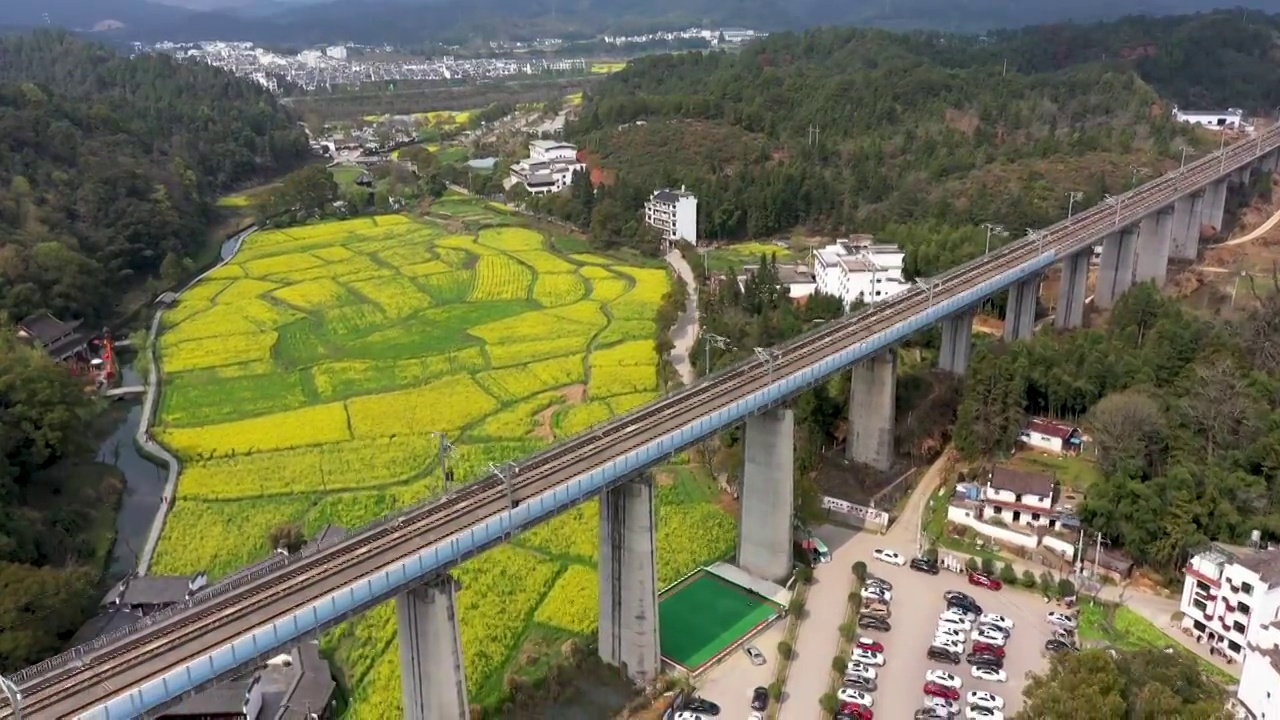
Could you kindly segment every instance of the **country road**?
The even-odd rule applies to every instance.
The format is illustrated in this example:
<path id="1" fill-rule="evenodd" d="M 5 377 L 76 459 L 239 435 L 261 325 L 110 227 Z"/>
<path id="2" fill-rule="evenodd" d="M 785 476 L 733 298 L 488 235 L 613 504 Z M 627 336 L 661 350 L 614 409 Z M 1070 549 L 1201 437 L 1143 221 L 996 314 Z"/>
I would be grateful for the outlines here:
<path id="1" fill-rule="evenodd" d="M 678 250 L 674 249 L 664 257 L 668 263 L 684 282 L 687 292 L 685 308 L 669 332 L 674 346 L 669 354 L 670 361 L 677 371 L 683 383 L 688 386 L 694 382 L 695 373 L 691 360 L 691 355 L 699 333 L 698 295 L 696 279 L 690 266 Z"/>

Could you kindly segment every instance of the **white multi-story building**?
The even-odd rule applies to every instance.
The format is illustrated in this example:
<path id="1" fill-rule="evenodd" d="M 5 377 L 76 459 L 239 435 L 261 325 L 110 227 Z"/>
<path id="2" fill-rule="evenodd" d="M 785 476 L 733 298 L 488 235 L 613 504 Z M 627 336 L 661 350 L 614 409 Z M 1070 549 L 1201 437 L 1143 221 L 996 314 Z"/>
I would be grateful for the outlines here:
<path id="1" fill-rule="evenodd" d="M 330 58 L 338 60 L 346 60 L 348 57 L 348 48 L 345 46 L 338 45 L 340 46 L 330 46 L 325 50 L 325 54 Z"/>
<path id="2" fill-rule="evenodd" d="M 1251 130 L 1252 126 L 1245 122 L 1244 111 L 1238 108 L 1232 108 L 1225 110 L 1216 110 L 1196 111 L 1182 110 L 1176 106 L 1172 110 L 1172 115 L 1175 121 L 1203 126 L 1212 129 Z"/>
<path id="3" fill-rule="evenodd" d="M 1180 607 L 1183 614 L 1182 627 L 1192 632 L 1196 641 L 1210 646 L 1218 653 L 1236 662 L 1244 662 L 1247 647 L 1256 644 L 1263 627 L 1275 622 L 1280 608 L 1280 549 L 1258 550 L 1215 543 L 1192 557 L 1187 564 Z M 1280 686 L 1275 686 L 1276 695 L 1280 696 Z"/>
<path id="4" fill-rule="evenodd" d="M 903 277 L 904 252 L 894 244 L 875 244 L 869 236 L 859 236 L 851 239 L 842 240 L 816 251 L 813 256 L 814 272 L 818 289 L 825 294 L 841 297 L 847 307 L 859 302 L 873 304 L 911 286 Z"/>
<path id="5" fill-rule="evenodd" d="M 559 192 L 570 186 L 574 172 L 586 170 L 586 166 L 578 160 L 576 146 L 563 142 L 544 140 L 536 140 L 529 143 L 530 157 L 511 166 L 508 179 L 504 186 L 509 187 L 518 183 L 524 185 L 530 194 L 538 195 Z"/>
<path id="6" fill-rule="evenodd" d="M 1280 622 L 1259 623 L 1256 631 L 1246 647 L 1234 709 L 1238 717 L 1256 720 L 1274 720 L 1280 717 Z"/>
<path id="7" fill-rule="evenodd" d="M 645 217 L 646 223 L 662 232 L 663 237 L 668 240 L 680 239 L 697 245 L 697 196 L 687 192 L 683 185 L 680 190 L 663 189 L 655 191 L 645 205 Z"/>

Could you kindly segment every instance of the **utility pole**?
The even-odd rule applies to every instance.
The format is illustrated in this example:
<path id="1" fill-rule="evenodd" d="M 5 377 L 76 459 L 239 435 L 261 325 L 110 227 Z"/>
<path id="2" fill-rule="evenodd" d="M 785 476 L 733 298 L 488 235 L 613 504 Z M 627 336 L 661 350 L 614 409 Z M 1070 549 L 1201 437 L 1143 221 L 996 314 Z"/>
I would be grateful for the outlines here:
<path id="1" fill-rule="evenodd" d="M 704 378 L 711 373 L 710 352 L 711 345 L 715 345 L 718 348 L 724 350 L 730 350 L 734 347 L 727 338 L 710 332 L 703 332 L 702 336 L 704 343 Z"/>
<path id="2" fill-rule="evenodd" d="M 813 146 L 817 144 L 820 133 L 819 127 L 811 123 L 808 129 L 808 145 Z"/>
<path id="3" fill-rule="evenodd" d="M 1114 223 L 1116 227 L 1119 227 L 1120 221 L 1122 198 L 1119 196 L 1115 196 L 1108 194 L 1104 196 L 1104 200 L 1110 204 L 1113 204 L 1116 208 L 1115 222 Z"/>
<path id="4" fill-rule="evenodd" d="M 1150 171 L 1146 168 L 1130 165 L 1131 174 L 1131 190 L 1136 187 L 1136 184 L 1138 177 L 1147 175 Z"/>
<path id="5" fill-rule="evenodd" d="M 0 675 L 0 688 L 9 699 L 13 709 L 13 720 L 22 720 L 22 708 L 21 706 L 22 696 L 16 684 L 3 675 Z"/>
<path id="6" fill-rule="evenodd" d="M 1100 560 L 1101 548 L 1103 539 L 1101 533 L 1097 531 L 1096 536 L 1096 543 L 1094 569 L 1094 582 L 1098 583 Z"/>
<path id="7" fill-rule="evenodd" d="M 757 347 L 752 349 L 756 356 L 765 364 L 767 372 L 767 377 L 771 382 L 777 358 L 777 352 L 772 350 Z"/>
<path id="8" fill-rule="evenodd" d="M 990 242 L 993 234 L 997 234 L 1003 236 L 1007 234 L 1003 226 L 996 223 L 984 223 L 980 226 L 987 229 L 984 255 L 989 254 L 990 250 Z"/>
<path id="9" fill-rule="evenodd" d="M 1068 218 L 1070 220 L 1073 214 L 1074 203 L 1083 199 L 1084 193 L 1080 191 L 1070 191 L 1065 194 L 1069 197 Z"/>
<path id="10" fill-rule="evenodd" d="M 453 480 L 452 473 L 448 466 L 448 457 L 455 449 L 453 445 L 449 443 L 445 432 L 435 432 L 431 434 L 438 436 L 440 442 L 439 451 L 439 460 L 442 477 L 443 489 L 447 492 Z"/>
<path id="11" fill-rule="evenodd" d="M 1186 159 L 1189 148 L 1185 146 L 1180 146 L 1181 154 L 1181 159 L 1179 171 L 1179 174 L 1181 174 L 1185 168 Z"/>
<path id="12" fill-rule="evenodd" d="M 515 475 L 518 469 L 514 463 L 508 462 L 501 468 L 493 463 L 488 463 L 490 470 L 503 481 L 506 490 L 509 509 L 514 509 L 516 506 L 516 501 L 514 497 L 511 476 Z M 507 472 L 503 472 L 503 468 L 507 468 Z"/>
<path id="13" fill-rule="evenodd" d="M 1038 252 L 1043 252 L 1043 244 L 1046 234 L 1044 231 L 1030 228 L 1026 228 L 1026 239 L 1034 239 L 1037 243 Z"/>
<path id="14" fill-rule="evenodd" d="M 1225 169 L 1225 154 L 1226 132 L 1226 128 L 1224 127 L 1220 129 L 1221 138 L 1219 151 L 1220 159 L 1220 170 Z"/>

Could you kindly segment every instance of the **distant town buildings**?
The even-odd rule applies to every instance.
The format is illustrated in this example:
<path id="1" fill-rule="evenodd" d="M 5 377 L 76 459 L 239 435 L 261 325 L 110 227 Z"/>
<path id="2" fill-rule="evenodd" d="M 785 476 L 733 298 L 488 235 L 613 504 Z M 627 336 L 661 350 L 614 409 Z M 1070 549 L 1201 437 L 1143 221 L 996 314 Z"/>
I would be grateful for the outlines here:
<path id="1" fill-rule="evenodd" d="M 685 39 L 704 39 L 712 46 L 741 44 L 765 37 L 768 33 L 742 28 L 722 28 L 716 29 L 690 28 L 682 31 L 669 31 L 625 36 L 605 35 L 601 39 L 610 44 L 621 45 L 647 43 L 658 41 L 673 41 Z"/>
<path id="2" fill-rule="evenodd" d="M 825 294 L 840 297 L 847 308 L 858 302 L 872 304 L 910 287 L 903 275 L 904 252 L 894 244 L 875 244 L 870 236 L 862 235 L 839 241 L 816 251 L 813 260 L 817 289 Z"/>
<path id="3" fill-rule="evenodd" d="M 204 62 L 252 80 L 275 92 L 279 90 L 281 80 L 309 89 L 365 83 L 405 80 L 488 80 L 505 77 L 555 72 L 586 73 L 587 65 L 584 59 L 502 58 L 457 59 L 451 56 L 436 58 L 384 60 L 368 55 L 352 58 L 350 51 L 358 46 L 336 46 L 304 50 L 296 55 L 281 54 L 244 42 L 203 41 L 196 43 L 179 43 L 163 42 L 148 46 L 136 45 L 136 51 L 168 53 L 184 61 Z M 379 51 L 387 48 L 358 48 Z"/>
<path id="4" fill-rule="evenodd" d="M 655 191 L 645 205 L 645 219 L 647 224 L 659 230 L 666 240 L 683 240 L 697 246 L 697 197 L 682 186 L 680 190 L 664 189 Z"/>
<path id="5" fill-rule="evenodd" d="M 539 195 L 558 192 L 568 187 L 572 181 L 573 174 L 580 170 L 585 170 L 585 165 L 579 161 L 577 147 L 571 144 L 552 140 L 534 140 L 529 143 L 530 158 L 515 163 L 510 167 L 509 176 L 503 187 L 509 188 L 517 184 L 523 185 L 530 194 Z"/>
<path id="6" fill-rule="evenodd" d="M 1244 110 L 1233 108 L 1225 110 L 1211 110 L 1199 111 L 1183 110 L 1174 105 L 1172 112 L 1173 119 L 1178 122 L 1193 124 L 1216 130 L 1245 130 L 1252 131 L 1252 125 L 1245 122 Z"/>

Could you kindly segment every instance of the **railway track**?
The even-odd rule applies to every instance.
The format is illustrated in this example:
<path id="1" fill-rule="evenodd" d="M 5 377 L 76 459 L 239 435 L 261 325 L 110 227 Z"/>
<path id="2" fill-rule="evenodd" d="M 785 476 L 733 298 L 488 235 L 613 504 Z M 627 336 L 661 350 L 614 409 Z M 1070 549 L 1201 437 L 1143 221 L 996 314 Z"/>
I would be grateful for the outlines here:
<path id="1" fill-rule="evenodd" d="M 85 657 L 79 663 L 69 660 L 23 682 L 24 710 L 34 718 L 73 716 L 180 663 L 201 656 L 252 629 L 268 623 L 463 530 L 470 525 L 508 509 L 504 480 L 491 475 L 435 502 L 322 549 L 314 555 L 287 563 L 266 577 L 204 601 Z M 601 426 L 592 433 L 554 445 L 515 466 L 511 490 L 517 502 L 527 500 L 669 432 L 767 387 L 776 379 L 801 371 L 841 350 L 896 325 L 912 315 L 1049 252 L 1068 253 L 1081 250 L 1115 229 L 1116 211 L 1102 203 L 1041 231 L 1039 240 L 1013 243 L 928 281 L 930 290 L 915 287 L 850 317 L 832 323 L 776 348 L 771 371 L 758 358 L 743 362 Z M 1187 185 L 1198 185 L 1218 175 L 1224 158 L 1214 154 L 1187 166 L 1180 173 L 1165 175 L 1121 197 L 1122 226 L 1174 200 Z M 1232 165 L 1254 155 L 1256 139 L 1231 146 L 1224 155 Z M 1258 147 L 1265 151 L 1275 147 L 1279 129 L 1265 132 Z"/>

